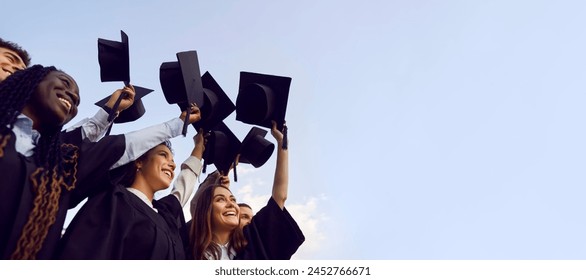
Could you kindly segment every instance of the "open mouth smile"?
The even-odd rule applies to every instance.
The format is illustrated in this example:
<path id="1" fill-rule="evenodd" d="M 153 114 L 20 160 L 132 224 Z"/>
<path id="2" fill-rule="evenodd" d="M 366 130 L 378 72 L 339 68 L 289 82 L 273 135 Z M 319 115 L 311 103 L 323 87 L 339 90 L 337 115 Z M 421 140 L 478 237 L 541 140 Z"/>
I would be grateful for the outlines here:
<path id="1" fill-rule="evenodd" d="M 173 177 L 173 172 L 169 170 L 163 170 L 164 175 L 165 173 L 171 180 Z"/>
<path id="2" fill-rule="evenodd" d="M 67 110 L 67 114 L 69 114 L 71 111 L 72 106 L 70 102 L 70 101 L 67 100 L 61 97 L 59 97 L 59 99 L 64 106 L 65 106 Z"/>
<path id="3" fill-rule="evenodd" d="M 223 212 L 223 216 L 232 216 L 236 217 L 237 215 L 236 216 L 236 211 L 228 211 L 224 213 Z"/>

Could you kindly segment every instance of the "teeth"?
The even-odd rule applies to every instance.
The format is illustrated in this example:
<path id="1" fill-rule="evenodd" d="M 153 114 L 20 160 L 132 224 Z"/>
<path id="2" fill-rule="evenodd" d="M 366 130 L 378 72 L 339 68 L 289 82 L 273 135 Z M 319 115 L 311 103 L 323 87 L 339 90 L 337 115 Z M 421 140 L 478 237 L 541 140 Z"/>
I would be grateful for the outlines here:
<path id="1" fill-rule="evenodd" d="M 165 174 L 170 177 L 172 176 L 171 172 L 167 171 L 164 171 L 164 175 Z"/>
<path id="2" fill-rule="evenodd" d="M 71 112 L 71 107 L 72 107 L 70 102 L 67 100 L 63 98 L 59 98 L 59 100 L 63 102 L 66 106 L 69 114 L 70 110 Z"/>
<path id="3" fill-rule="evenodd" d="M 237 214 L 234 212 L 227 212 L 223 215 L 228 216 L 234 216 Z"/>

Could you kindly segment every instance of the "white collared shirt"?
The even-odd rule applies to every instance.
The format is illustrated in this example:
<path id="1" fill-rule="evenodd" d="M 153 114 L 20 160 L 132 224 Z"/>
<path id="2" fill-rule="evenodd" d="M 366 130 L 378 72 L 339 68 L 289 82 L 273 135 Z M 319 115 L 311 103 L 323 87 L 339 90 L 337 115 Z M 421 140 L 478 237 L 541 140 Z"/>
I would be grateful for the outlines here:
<path id="1" fill-rule="evenodd" d="M 79 127 L 82 127 L 81 134 L 82 132 L 82 139 L 87 139 L 92 142 L 96 142 L 103 137 L 108 128 L 110 124 L 107 120 L 109 115 L 103 108 L 100 108 L 95 115 L 91 118 L 85 118 L 75 124 L 67 129 L 66 128 L 66 132 L 69 132 Z"/>
<path id="2" fill-rule="evenodd" d="M 15 147 L 16 151 L 25 156 L 28 157 L 32 156 L 34 154 L 34 150 L 40 138 L 40 133 L 33 129 L 33 121 L 24 114 L 20 114 L 15 121 L 14 126 L 12 130 L 16 136 L 15 143 Z"/>
<path id="3" fill-rule="evenodd" d="M 126 147 L 124 153 L 121 157 L 110 169 L 118 167 L 137 159 L 138 157 L 157 145 L 165 141 L 180 135 L 182 131 L 183 121 L 179 118 L 175 118 L 166 122 L 139 130 L 124 134 Z M 21 113 L 17 118 L 12 129 L 16 136 L 15 147 L 16 151 L 23 155 L 28 157 L 34 155 L 34 150 L 40 138 L 40 133 L 33 129 L 33 121 L 25 115 Z"/>
<path id="4" fill-rule="evenodd" d="M 229 242 L 223 245 L 215 243 L 220 247 L 220 249 L 221 255 L 219 260 L 233 260 L 236 255 L 236 253 L 234 249 L 230 250 L 230 253 L 228 252 Z M 206 259 L 210 260 L 214 260 L 213 255 L 208 251 L 207 250 L 204 254 Z"/>
<path id="5" fill-rule="evenodd" d="M 145 194 L 140 191 L 140 190 L 133 188 L 126 188 L 126 190 L 127 190 L 138 197 L 140 199 L 147 205 L 156 212 L 158 213 L 158 210 L 155 208 L 154 207 L 152 203 Z"/>

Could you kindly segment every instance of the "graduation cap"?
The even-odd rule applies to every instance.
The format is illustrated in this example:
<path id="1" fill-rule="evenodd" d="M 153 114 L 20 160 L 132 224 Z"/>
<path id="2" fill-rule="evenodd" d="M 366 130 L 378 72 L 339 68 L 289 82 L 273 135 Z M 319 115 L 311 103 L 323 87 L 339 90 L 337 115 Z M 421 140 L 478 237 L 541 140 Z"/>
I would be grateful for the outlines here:
<path id="1" fill-rule="evenodd" d="M 128 38 L 127 34 L 121 31 L 121 42 L 98 38 L 98 59 L 100 67 L 100 77 L 102 82 L 121 81 L 127 86 L 130 84 L 130 70 L 129 49 Z M 133 105 L 120 113 L 118 117 L 114 122 L 121 123 L 133 121 L 141 117 L 145 112 L 144 105 L 140 99 L 154 90 L 136 86 L 134 86 L 135 90 L 135 101 Z M 116 116 L 116 111 L 118 111 L 118 107 L 125 94 L 121 94 L 111 110 L 108 119 L 110 123 Z M 105 108 L 105 105 L 109 97 L 108 97 L 94 104 Z"/>
<path id="2" fill-rule="evenodd" d="M 275 148 L 274 144 L 267 140 L 265 137 L 268 131 L 257 127 L 252 127 L 242 142 L 240 153 L 239 163 L 248 163 L 252 164 L 256 168 L 262 166 L 271 156 Z"/>
<path id="3" fill-rule="evenodd" d="M 233 112 L 236 108 L 234 104 L 222 89 L 209 72 L 206 72 L 201 78 L 202 81 L 204 94 L 203 109 L 201 109 L 201 120 L 191 125 L 198 131 L 201 127 L 207 132 L 213 128 Z"/>
<path id="4" fill-rule="evenodd" d="M 129 47 L 127 34 L 121 31 L 121 42 L 98 38 L 98 59 L 100 66 L 100 76 L 102 82 L 117 81 L 123 81 L 127 86 L 130 81 Z"/>
<path id="5" fill-rule="evenodd" d="M 239 91 L 236 102 L 236 120 L 249 124 L 257 125 L 271 129 L 272 127 L 272 120 L 276 121 L 278 130 L 284 130 L 283 148 L 286 149 L 287 145 L 286 126 L 284 127 L 287 104 L 291 79 L 290 77 L 286 77 L 246 72 L 240 72 Z"/>
<path id="6" fill-rule="evenodd" d="M 187 112 L 183 129 L 183 135 L 186 134 L 187 125 L 189 124 L 189 105 L 195 103 L 202 110 L 204 106 L 204 92 L 202 82 L 200 75 L 199 64 L 196 51 L 188 51 L 184 52 L 180 52 L 176 54 L 178 61 L 161 63 L 159 76 L 162 89 L 167 102 L 170 104 L 178 104 L 182 111 Z"/>
<path id="7" fill-rule="evenodd" d="M 207 141 L 203 156 L 204 162 L 204 166 L 213 163 L 221 174 L 228 174 L 230 168 L 234 163 L 234 181 L 237 181 L 236 167 L 235 163 L 236 157 L 240 151 L 241 143 L 231 130 L 222 122 L 214 127 L 207 137 Z"/>
<path id="8" fill-rule="evenodd" d="M 135 100 L 132 106 L 121 112 L 120 113 L 117 118 L 114 119 L 114 123 L 123 123 L 130 122 L 134 121 L 143 116 L 146 111 L 141 99 L 142 98 L 154 90 L 137 86 L 134 86 L 135 92 Z M 106 104 L 110 97 L 107 97 L 95 103 L 98 106 L 104 108 Z"/>

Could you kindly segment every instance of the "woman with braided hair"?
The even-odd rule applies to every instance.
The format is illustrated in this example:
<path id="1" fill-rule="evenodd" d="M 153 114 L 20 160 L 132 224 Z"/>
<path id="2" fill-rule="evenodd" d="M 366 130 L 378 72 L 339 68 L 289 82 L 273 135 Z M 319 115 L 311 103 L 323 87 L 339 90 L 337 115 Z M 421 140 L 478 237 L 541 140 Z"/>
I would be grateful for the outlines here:
<path id="1" fill-rule="evenodd" d="M 36 65 L 24 70 L 15 72 L 0 84 L 0 172 L 3 176 L 0 186 L 0 254 L 3 259 L 50 259 L 60 235 L 67 209 L 87 195 L 88 188 L 93 187 L 92 179 L 106 177 L 109 167 L 119 159 L 125 148 L 124 136 L 113 136 L 102 139 L 99 143 L 73 143 L 63 144 L 61 130 L 63 125 L 75 117 L 80 100 L 78 86 L 71 76 L 53 67 L 46 67 Z"/>
<path id="2" fill-rule="evenodd" d="M 78 86 L 74 79 L 65 73 L 54 68 L 36 65 L 21 71 L 16 71 L 0 83 L 0 174 L 8 174 L 0 184 L 0 257 L 4 259 L 45 259 L 54 258 L 54 250 L 60 237 L 67 209 L 74 207 L 87 197 L 97 194 L 109 183 L 109 171 L 137 159 L 142 154 L 163 142 L 181 134 L 186 112 L 168 121 L 122 135 L 107 136 L 96 142 L 82 140 L 82 126 L 67 132 L 61 131 L 63 125 L 75 117 L 80 100 Z M 188 122 L 193 123 L 200 120 L 201 116 L 198 106 L 192 105 Z"/>

